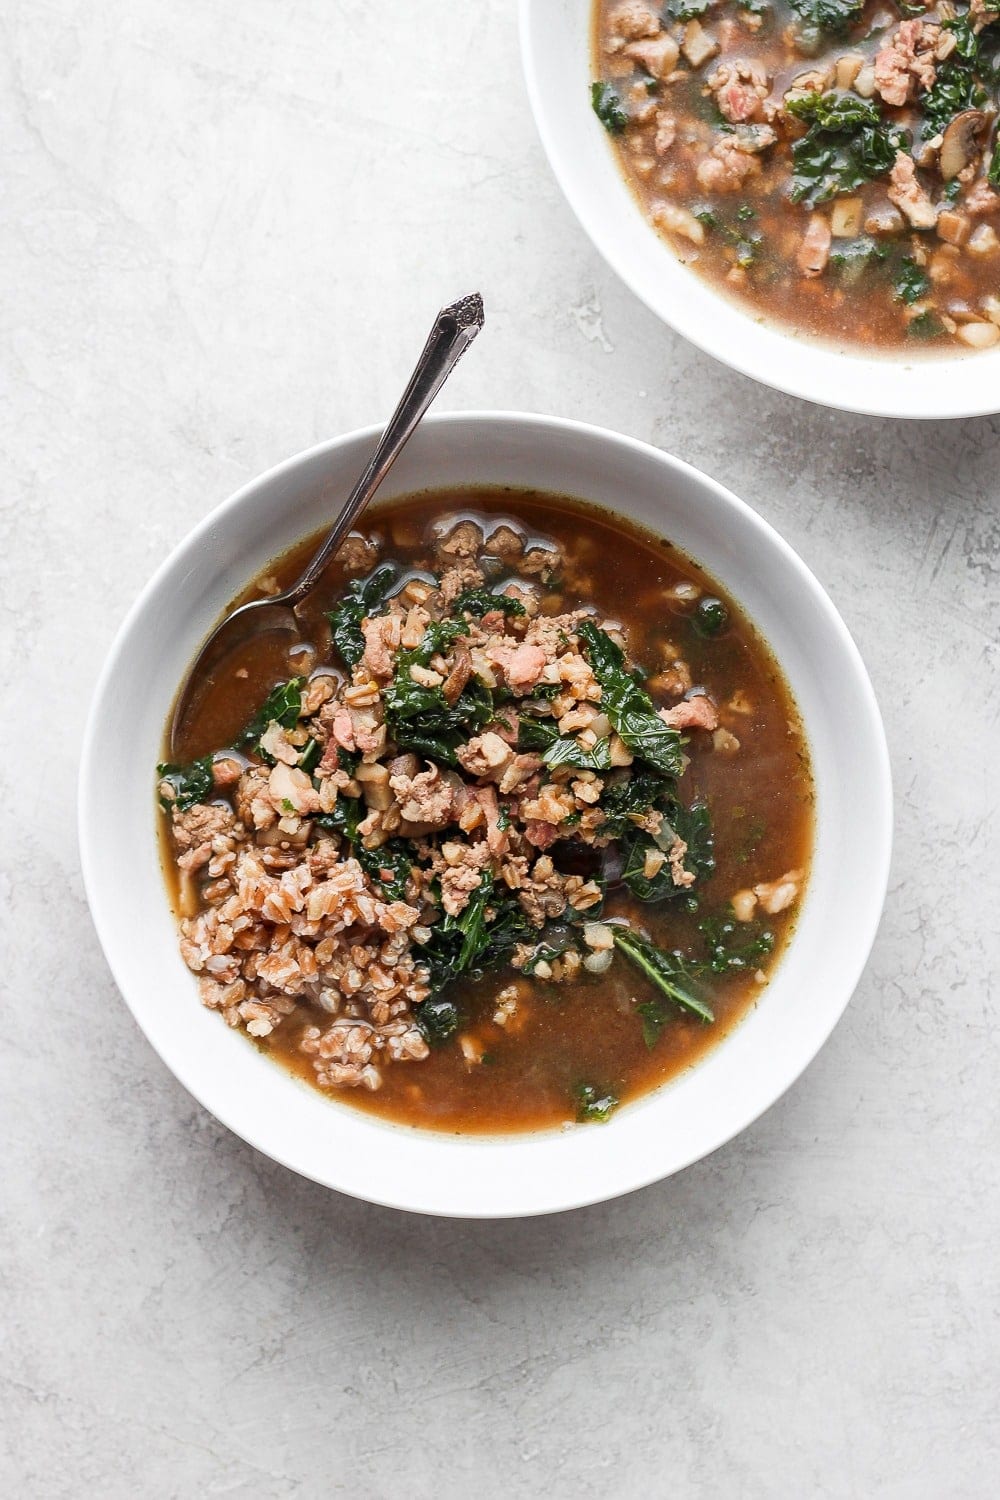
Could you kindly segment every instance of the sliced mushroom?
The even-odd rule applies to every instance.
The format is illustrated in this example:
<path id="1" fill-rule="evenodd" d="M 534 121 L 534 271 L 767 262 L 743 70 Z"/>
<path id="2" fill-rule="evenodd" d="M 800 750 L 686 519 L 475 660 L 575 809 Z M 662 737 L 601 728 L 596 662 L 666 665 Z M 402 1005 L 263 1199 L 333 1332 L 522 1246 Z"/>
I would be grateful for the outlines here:
<path id="1" fill-rule="evenodd" d="M 945 181 L 950 181 L 979 156 L 979 139 L 986 122 L 986 117 L 983 111 L 976 109 L 961 110 L 944 130 L 940 156 L 940 172 Z"/>

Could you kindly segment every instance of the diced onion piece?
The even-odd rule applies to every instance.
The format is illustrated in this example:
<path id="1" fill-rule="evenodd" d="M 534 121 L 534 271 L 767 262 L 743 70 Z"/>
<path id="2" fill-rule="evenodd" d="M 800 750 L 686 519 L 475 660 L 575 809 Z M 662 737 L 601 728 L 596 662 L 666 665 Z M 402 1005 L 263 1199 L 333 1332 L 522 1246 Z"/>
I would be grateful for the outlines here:
<path id="1" fill-rule="evenodd" d="M 583 934 L 586 945 L 593 950 L 603 952 L 613 948 L 614 942 L 612 929 L 608 925 L 601 923 L 589 923 L 584 925 Z"/>
<path id="2" fill-rule="evenodd" d="M 583 967 L 592 974 L 603 974 L 608 970 L 613 960 L 613 948 L 589 953 L 583 960 Z"/>
<path id="3" fill-rule="evenodd" d="M 1000 326 L 992 322 L 972 322 L 962 325 L 958 330 L 957 337 L 971 347 L 977 349 L 984 349 L 994 346 L 1000 339 Z"/>

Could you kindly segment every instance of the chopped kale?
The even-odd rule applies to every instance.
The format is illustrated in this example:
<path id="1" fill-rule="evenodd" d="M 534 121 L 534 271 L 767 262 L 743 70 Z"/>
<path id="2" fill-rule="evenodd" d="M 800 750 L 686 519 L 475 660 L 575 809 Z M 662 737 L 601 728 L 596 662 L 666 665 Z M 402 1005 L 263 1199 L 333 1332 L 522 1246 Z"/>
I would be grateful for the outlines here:
<path id="1" fill-rule="evenodd" d="M 1000 135 L 998 137 L 994 147 L 988 172 L 988 180 L 991 186 L 1000 190 Z"/>
<path id="2" fill-rule="evenodd" d="M 950 57 L 938 63 L 934 86 L 921 97 L 920 105 L 922 116 L 921 136 L 926 140 L 941 132 L 959 112 L 971 107 L 980 107 L 987 101 L 987 95 L 977 78 L 975 63 L 961 53 L 961 41 Z"/>
<path id="3" fill-rule="evenodd" d="M 522 966 L 522 972 L 528 975 L 534 975 L 540 963 L 552 964 L 564 955 L 569 945 L 568 939 L 560 947 L 550 943 L 539 943 L 534 950 L 530 957 Z"/>
<path id="4" fill-rule="evenodd" d="M 790 5 L 810 30 L 843 36 L 860 19 L 864 6 L 864 0 L 789 0 Z"/>
<path id="5" fill-rule="evenodd" d="M 657 999 L 640 1003 L 636 1007 L 636 1012 L 642 1019 L 642 1027 L 643 1039 L 647 1048 L 653 1050 L 663 1029 L 673 1019 L 673 1015 L 661 1000 Z"/>
<path id="6" fill-rule="evenodd" d="M 204 801 L 213 788 L 212 755 L 207 755 L 186 765 L 171 763 L 161 763 L 157 765 L 157 774 L 160 781 L 168 783 L 174 795 L 168 797 L 161 792 L 159 798 L 162 807 L 167 813 L 172 810 L 185 811 Z"/>
<path id="7" fill-rule="evenodd" d="M 362 620 L 372 615 L 386 600 L 398 576 L 398 571 L 394 564 L 385 564 L 375 569 L 366 579 L 354 579 L 345 589 L 340 603 L 327 614 L 333 644 L 348 667 L 353 669 L 363 657 L 365 644 L 361 626 Z"/>
<path id="8" fill-rule="evenodd" d="M 653 808 L 661 807 L 673 792 L 673 781 L 649 772 L 640 771 L 623 779 L 606 785 L 600 801 L 600 806 L 606 820 L 601 829 L 601 834 L 614 838 L 620 838 L 635 831 L 636 826 L 631 815 L 641 816 Z"/>
<path id="9" fill-rule="evenodd" d="M 680 776 L 684 766 L 680 735 L 659 718 L 649 697 L 625 667 L 624 653 L 608 635 L 590 620 L 583 620 L 576 630 L 585 646 L 591 667 L 602 689 L 601 707 L 617 733 L 632 753 L 667 776 Z"/>
<path id="10" fill-rule="evenodd" d="M 234 747 L 238 749 L 250 749 L 272 763 L 274 759 L 260 749 L 259 740 L 273 721 L 287 730 L 294 729 L 301 714 L 301 701 L 304 678 L 296 677 L 276 686 L 236 739 Z"/>
<path id="11" fill-rule="evenodd" d="M 707 966 L 714 974 L 729 974 L 758 968 L 761 959 L 773 951 L 775 939 L 771 930 L 737 922 L 731 916 L 709 917 L 699 923 L 699 929 L 705 941 L 708 953 Z"/>
<path id="12" fill-rule="evenodd" d="M 456 749 L 494 717 L 493 696 L 480 678 L 472 677 L 456 701 L 449 705 L 440 686 L 426 687 L 414 681 L 411 670 L 413 666 L 427 667 L 435 655 L 446 652 L 467 628 L 461 621 L 431 621 L 418 647 L 397 654 L 395 676 L 383 693 L 386 721 L 399 748 L 419 753 L 448 766 L 457 766 Z"/>
<path id="13" fill-rule="evenodd" d="M 566 766 L 582 770 L 599 771 L 611 769 L 609 739 L 598 740 L 590 751 L 583 748 L 574 736 L 561 736 L 557 727 L 552 720 L 533 719 L 522 716 L 519 722 L 518 749 L 522 751 L 542 751 L 542 762 L 549 767 Z"/>
<path id="14" fill-rule="evenodd" d="M 439 1045 L 448 1040 L 455 1034 L 460 1023 L 460 1014 L 457 1005 L 453 999 L 439 995 L 431 995 L 414 1009 L 414 1018 L 419 1029 L 430 1046 Z"/>
<path id="15" fill-rule="evenodd" d="M 675 885 L 668 856 L 648 833 L 637 831 L 627 839 L 622 869 L 621 879 L 636 898 L 646 903 L 655 903 L 680 895 L 683 888 Z M 652 854 L 657 860 L 656 872 L 650 875 L 646 874 L 647 861 Z"/>
<path id="16" fill-rule="evenodd" d="M 431 929 L 431 938 L 421 951 L 421 959 L 429 966 L 431 990 L 437 991 L 461 974 L 474 979 L 505 961 L 516 943 L 534 940 L 536 932 L 512 894 L 504 888 L 495 891 L 493 877 L 488 870 L 482 873 L 480 884 L 473 892 L 465 908 L 456 916 L 445 914 Z"/>
<path id="17" fill-rule="evenodd" d="M 706 878 L 715 871 L 714 836 L 709 807 L 705 801 L 699 799 L 687 807 L 675 802 L 667 810 L 667 820 L 674 831 L 687 845 L 684 864 L 699 880 Z"/>
<path id="18" fill-rule="evenodd" d="M 853 191 L 865 182 L 889 172 L 894 162 L 897 150 L 905 149 L 909 139 L 905 131 L 884 123 L 878 108 L 873 102 L 847 92 L 830 91 L 825 93 L 813 92 L 785 101 L 786 111 L 810 126 L 805 136 L 794 142 L 792 149 L 794 168 L 790 197 L 792 202 L 805 202 L 810 206 L 828 201 L 839 194 Z"/>
<path id="19" fill-rule="evenodd" d="M 310 737 L 304 746 L 297 762 L 297 767 L 309 773 L 314 769 L 321 756 L 321 748 L 318 741 Z"/>
<path id="20" fill-rule="evenodd" d="M 359 843 L 358 826 L 365 813 L 365 805 L 360 799 L 352 798 L 340 793 L 331 812 L 317 814 L 313 819 L 314 826 L 325 831 L 337 834 L 353 844 Z"/>
<path id="21" fill-rule="evenodd" d="M 615 925 L 613 931 L 615 945 L 662 996 L 686 1013 L 708 1023 L 714 1022 L 714 1014 L 708 1005 L 694 992 L 696 974 L 689 961 L 682 954 L 666 952 L 626 927 Z"/>
<path id="22" fill-rule="evenodd" d="M 707 208 L 696 209 L 694 215 L 707 229 L 720 233 L 733 244 L 736 255 L 737 264 L 746 267 L 754 263 L 763 241 L 763 237 L 760 232 L 728 225 L 720 218 L 717 212 Z M 738 224 L 745 224 L 747 220 L 754 216 L 754 210 L 745 205 L 737 211 L 736 218 Z"/>
<path id="23" fill-rule="evenodd" d="M 722 600 L 712 596 L 705 595 L 700 598 L 692 616 L 692 623 L 698 634 L 706 638 L 715 638 L 724 632 L 729 623 L 729 610 Z"/>
<path id="24" fill-rule="evenodd" d="M 685 21 L 703 17 L 707 12 L 713 0 L 665 0 L 662 10 L 663 24 L 668 25 L 674 21 Z"/>
<path id="25" fill-rule="evenodd" d="M 573 1091 L 573 1096 L 577 1106 L 576 1117 L 579 1123 L 606 1122 L 620 1102 L 618 1097 L 609 1089 L 601 1088 L 589 1083 L 579 1083 Z"/>
<path id="26" fill-rule="evenodd" d="M 944 333 L 944 327 L 937 316 L 932 310 L 928 309 L 921 313 L 907 324 L 907 334 L 912 337 L 920 339 L 929 339 L 937 337 Z"/>
<path id="27" fill-rule="evenodd" d="M 870 236 L 862 236 L 852 240 L 840 240 L 830 256 L 830 265 L 841 274 L 844 282 L 851 285 L 858 280 L 864 271 L 885 261 L 888 251 Z"/>
<path id="28" fill-rule="evenodd" d="M 387 901 L 405 901 L 407 883 L 412 870 L 412 851 L 403 839 L 393 839 L 377 849 L 367 849 L 359 842 L 355 844 L 353 851 L 355 858 L 371 879 L 376 880 L 382 885 Z"/>
<path id="29" fill-rule="evenodd" d="M 693 887 L 675 885 L 669 858 L 664 857 L 654 875 L 645 875 L 647 858 L 651 853 L 664 854 L 657 843 L 648 833 L 634 831 L 627 841 L 621 879 L 636 897 L 647 904 L 689 895 Z M 689 809 L 674 801 L 666 806 L 666 819 L 670 829 L 687 845 L 683 861 L 684 868 L 695 877 L 695 882 L 710 875 L 715 869 L 714 841 L 707 804 L 697 801 Z"/>
<path id="30" fill-rule="evenodd" d="M 610 134 L 620 134 L 629 123 L 629 116 L 616 89 L 608 82 L 597 81 L 591 84 L 591 101 L 594 112 Z"/>
<path id="31" fill-rule="evenodd" d="M 501 593 L 495 593 L 486 588 L 470 588 L 459 595 L 452 606 L 453 612 L 456 616 L 467 614 L 480 618 L 493 611 L 501 611 L 508 616 L 524 616 L 525 609 L 521 600 L 513 596 Z"/>
<path id="32" fill-rule="evenodd" d="M 955 38 L 955 48 L 950 58 L 938 63 L 938 77 L 942 67 L 960 58 L 975 72 L 982 83 L 994 84 L 1000 80 L 1000 25 L 995 20 L 985 25 L 972 19 L 969 10 L 962 14 L 941 20 L 942 29 L 951 32 Z"/>
<path id="33" fill-rule="evenodd" d="M 338 834 L 351 845 L 351 852 L 367 875 L 381 884 L 388 900 L 405 900 L 407 881 L 413 866 L 412 850 L 403 839 L 392 839 L 377 849 L 365 849 L 357 828 L 367 813 L 367 807 L 361 799 L 350 798 L 341 793 L 338 797 L 332 812 L 319 814 L 313 819 L 314 825 L 324 831 Z"/>
<path id="34" fill-rule="evenodd" d="M 893 284 L 893 291 L 896 299 L 907 304 L 912 304 L 918 301 L 928 293 L 930 286 L 929 278 L 911 257 L 904 257 L 901 262 Z"/>

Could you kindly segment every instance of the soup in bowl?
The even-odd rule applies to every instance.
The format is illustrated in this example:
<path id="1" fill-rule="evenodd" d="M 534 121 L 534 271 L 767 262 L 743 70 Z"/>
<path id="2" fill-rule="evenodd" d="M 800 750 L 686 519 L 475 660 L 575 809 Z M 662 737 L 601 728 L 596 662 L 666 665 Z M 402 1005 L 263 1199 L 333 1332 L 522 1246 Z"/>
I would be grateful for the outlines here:
<path id="1" fill-rule="evenodd" d="M 202 1001 L 300 1075 L 341 1100 L 414 1126 L 488 1133 L 607 1121 L 618 1107 L 687 1068 L 761 997 L 806 891 L 814 803 L 808 749 L 791 693 L 770 650 L 719 585 L 669 543 L 629 522 L 576 500 L 531 491 L 467 489 L 402 497 L 382 507 L 329 568 L 303 611 L 304 639 L 262 636 L 192 685 L 188 709 L 157 777 L 182 955 L 198 978 Z M 274 561 L 248 595 L 261 598 L 299 576 L 318 538 Z"/>
<path id="2" fill-rule="evenodd" d="M 599 0 L 589 9 L 567 0 L 521 0 L 521 35 L 530 99 L 549 161 L 577 217 L 610 265 L 653 312 L 707 352 L 760 381 L 821 404 L 874 414 L 917 418 L 966 416 L 995 411 L 1000 349 L 1000 153 L 995 136 L 1000 83 L 1000 15 L 981 6 L 856 5 L 846 0 L 691 0 L 662 6 L 638 0 Z"/>
<path id="3" fill-rule="evenodd" d="M 847 1002 L 874 933 L 886 878 L 890 811 L 884 740 L 864 670 L 837 615 L 801 563 L 755 514 L 703 476 L 643 444 L 548 418 L 468 416 L 432 419 L 412 440 L 387 493 L 321 586 L 301 642 L 263 646 L 235 671 L 199 684 L 167 759 L 163 732 L 179 682 L 213 618 L 235 598 L 273 589 L 292 573 L 366 454 L 373 434 L 352 435 L 292 460 L 220 507 L 162 568 L 123 627 L 94 704 L 81 777 L 81 840 L 88 896 L 116 978 L 146 1033 L 180 1079 L 233 1130 L 308 1176 L 372 1200 L 435 1212 L 482 1215 L 540 1212 L 606 1197 L 678 1169 L 744 1126 L 801 1072 Z"/>

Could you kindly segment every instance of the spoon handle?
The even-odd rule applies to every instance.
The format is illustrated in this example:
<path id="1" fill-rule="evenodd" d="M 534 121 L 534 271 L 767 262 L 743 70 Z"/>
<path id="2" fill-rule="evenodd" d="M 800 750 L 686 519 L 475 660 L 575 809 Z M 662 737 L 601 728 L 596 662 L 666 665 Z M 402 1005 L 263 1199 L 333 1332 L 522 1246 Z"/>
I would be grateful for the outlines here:
<path id="1" fill-rule="evenodd" d="M 285 595 L 286 602 L 294 605 L 310 591 L 350 530 L 354 522 L 376 491 L 410 436 L 459 360 L 483 326 L 484 315 L 482 295 L 474 293 L 456 301 L 440 311 L 399 403 L 388 423 L 374 452 L 326 539 L 301 576 Z"/>

